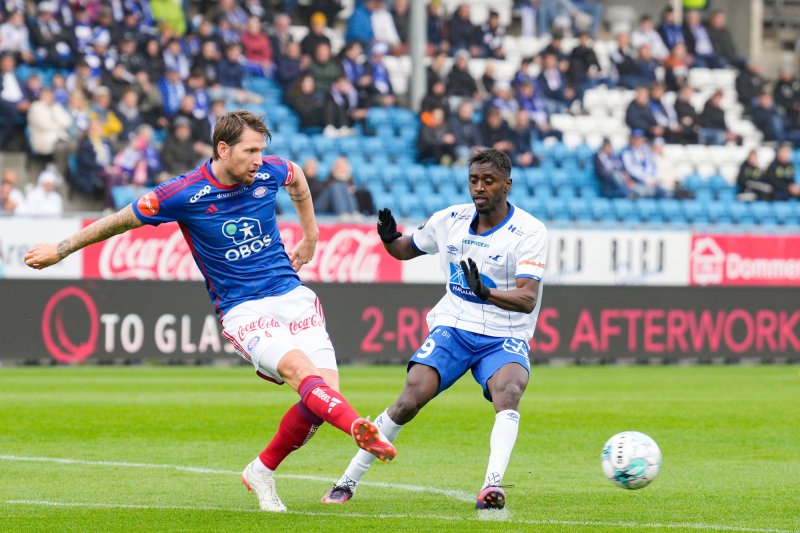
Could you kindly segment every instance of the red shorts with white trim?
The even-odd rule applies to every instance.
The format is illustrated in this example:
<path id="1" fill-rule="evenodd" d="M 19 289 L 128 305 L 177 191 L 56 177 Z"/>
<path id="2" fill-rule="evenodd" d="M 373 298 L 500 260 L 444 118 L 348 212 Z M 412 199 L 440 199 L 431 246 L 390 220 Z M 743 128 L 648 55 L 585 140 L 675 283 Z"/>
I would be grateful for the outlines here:
<path id="1" fill-rule="evenodd" d="M 301 350 L 319 368 L 337 370 L 335 353 L 326 328 L 323 310 L 315 293 L 306 286 L 299 286 L 285 294 L 246 302 L 233 307 L 223 318 L 223 335 L 233 344 L 240 355 L 252 363 L 260 376 L 276 383 L 284 383 L 276 368 L 285 354 L 293 350 Z"/>

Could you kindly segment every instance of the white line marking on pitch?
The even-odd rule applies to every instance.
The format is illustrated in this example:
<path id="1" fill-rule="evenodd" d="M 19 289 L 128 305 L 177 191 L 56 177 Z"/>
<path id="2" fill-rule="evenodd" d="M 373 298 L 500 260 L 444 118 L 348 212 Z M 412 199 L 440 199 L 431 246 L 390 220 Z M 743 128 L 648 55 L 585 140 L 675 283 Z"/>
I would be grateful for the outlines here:
<path id="1" fill-rule="evenodd" d="M 527 519 L 509 520 L 509 513 L 502 514 L 491 511 L 479 513 L 477 517 L 451 516 L 442 515 L 376 514 L 338 512 L 288 511 L 290 515 L 356 518 L 403 519 L 412 518 L 420 518 L 447 521 L 459 520 L 470 521 L 493 519 L 528 525 L 543 525 L 601 527 L 614 527 L 640 529 L 687 529 L 760 533 L 797 533 L 797 530 L 754 528 L 708 524 L 677 523 L 678 524 L 587 521 L 549 520 L 533 520 Z M 206 511 L 256 513 L 262 512 L 254 509 L 234 509 L 206 506 L 183 506 L 132 504 L 117 504 L 82 502 L 62 502 L 42 500 L 0 500 L 0 503 L 14 505 L 107 509 L 129 509 Z"/>
<path id="2" fill-rule="evenodd" d="M 33 457 L 12 455 L 0 455 L 0 460 L 23 462 L 42 462 L 62 464 L 67 464 L 153 469 L 166 469 L 193 473 L 231 475 L 241 475 L 240 471 L 225 470 L 165 464 L 138 463 L 109 461 L 94 461 L 66 458 Z M 461 501 L 470 503 L 474 502 L 475 496 L 464 491 L 443 489 L 413 485 L 385 483 L 381 482 L 361 481 L 361 485 L 417 492 L 427 492 L 437 494 Z M 335 479 L 331 478 L 307 475 L 287 474 L 277 474 L 278 478 L 296 479 L 334 483 Z"/>

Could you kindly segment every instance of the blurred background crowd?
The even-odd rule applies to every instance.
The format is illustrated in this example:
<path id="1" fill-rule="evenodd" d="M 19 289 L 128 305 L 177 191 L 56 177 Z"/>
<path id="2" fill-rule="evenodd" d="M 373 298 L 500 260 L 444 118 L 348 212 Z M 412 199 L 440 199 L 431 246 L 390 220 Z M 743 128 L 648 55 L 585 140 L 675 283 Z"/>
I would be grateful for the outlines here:
<path id="1" fill-rule="evenodd" d="M 122 207 L 145 189 L 191 169 L 211 156 L 211 132 L 220 113 L 240 107 L 264 113 L 275 138 L 267 150 L 300 163 L 309 177 L 317 212 L 347 221 L 358 221 L 389 205 L 402 216 L 420 218 L 465 196 L 465 162 L 477 148 L 489 146 L 508 152 L 515 166 L 513 200 L 543 219 L 565 222 L 636 222 L 791 226 L 800 222 L 799 152 L 792 147 L 800 142 L 800 83 L 796 75 L 797 53 L 781 56 L 769 76 L 735 43 L 725 11 L 703 1 L 666 2 L 656 11 L 644 12 L 635 6 L 609 6 L 598 0 L 542 0 L 482 2 L 426 1 L 425 93 L 419 102 L 409 97 L 411 0 L 222 0 L 218 2 L 177 0 L 0 1 L 0 155 L 2 163 L 1 213 L 58 214 L 64 211 L 97 211 Z M 291 217 L 291 206 L 282 200 L 278 212 Z M 725 205 L 752 203 L 752 207 L 729 209 Z"/>

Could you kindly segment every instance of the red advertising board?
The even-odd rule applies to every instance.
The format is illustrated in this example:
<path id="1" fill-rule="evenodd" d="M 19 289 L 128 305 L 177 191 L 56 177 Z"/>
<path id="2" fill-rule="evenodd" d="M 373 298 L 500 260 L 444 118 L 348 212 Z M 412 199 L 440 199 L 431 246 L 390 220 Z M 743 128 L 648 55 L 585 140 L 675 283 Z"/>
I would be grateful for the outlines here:
<path id="1" fill-rule="evenodd" d="M 165 224 L 158 226 L 146 226 L 130 231 L 84 249 L 83 264 L 83 277 L 93 279 L 190 280 L 202 279 L 177 224 Z M 401 280 L 402 264 L 386 253 L 372 225 L 321 225 L 319 238 L 314 259 L 300 271 L 302 281 L 343 282 L 396 282 Z M 285 248 L 290 251 L 302 236 L 300 224 L 281 224 L 280 229 Z M 88 225 L 93 220 L 85 220 L 83 226 Z"/>
<path id="2" fill-rule="evenodd" d="M 800 236 L 782 235 L 700 235 L 693 235 L 690 257 L 690 285 L 753 285 L 800 286 Z"/>

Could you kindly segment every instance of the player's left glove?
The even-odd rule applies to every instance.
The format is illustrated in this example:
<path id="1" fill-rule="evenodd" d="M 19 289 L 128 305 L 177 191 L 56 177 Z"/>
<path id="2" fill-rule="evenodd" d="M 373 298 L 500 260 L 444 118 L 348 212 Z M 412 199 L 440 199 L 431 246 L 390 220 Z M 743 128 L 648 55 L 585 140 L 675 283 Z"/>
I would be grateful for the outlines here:
<path id="1" fill-rule="evenodd" d="M 390 209 L 385 208 L 378 211 L 377 231 L 383 243 L 390 244 L 402 236 L 402 234 L 397 229 L 396 221 L 393 216 Z"/>
<path id="2" fill-rule="evenodd" d="M 460 264 L 467 283 L 470 288 L 477 297 L 482 300 L 486 300 L 490 294 L 490 290 L 482 283 L 476 263 L 470 258 L 467 259 L 469 265 L 462 260 Z"/>

